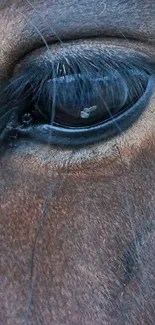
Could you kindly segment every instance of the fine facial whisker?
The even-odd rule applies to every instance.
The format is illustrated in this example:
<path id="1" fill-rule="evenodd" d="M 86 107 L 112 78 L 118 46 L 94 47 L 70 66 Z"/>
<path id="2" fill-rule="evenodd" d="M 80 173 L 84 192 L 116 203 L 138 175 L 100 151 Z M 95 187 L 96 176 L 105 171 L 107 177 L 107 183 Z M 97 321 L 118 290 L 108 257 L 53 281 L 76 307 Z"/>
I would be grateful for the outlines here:
<path id="1" fill-rule="evenodd" d="M 15 9 L 20 15 L 24 17 L 27 21 L 35 30 L 42 40 L 48 52 L 49 50 L 50 52 L 49 46 L 45 38 L 42 34 L 38 28 L 27 16 L 28 15 L 23 14 L 19 9 Z"/>
<path id="2" fill-rule="evenodd" d="M 45 19 L 42 15 L 41 12 L 37 10 L 33 4 L 28 0 L 25 0 L 32 8 L 38 15 L 41 19 L 42 17 L 42 19 L 45 23 Z M 46 24 L 49 30 L 55 35 L 57 39 L 60 43 L 63 47 L 63 43 L 59 36 L 57 34 L 51 26 L 52 25 L 47 24 L 47 20 L 46 23 Z"/>

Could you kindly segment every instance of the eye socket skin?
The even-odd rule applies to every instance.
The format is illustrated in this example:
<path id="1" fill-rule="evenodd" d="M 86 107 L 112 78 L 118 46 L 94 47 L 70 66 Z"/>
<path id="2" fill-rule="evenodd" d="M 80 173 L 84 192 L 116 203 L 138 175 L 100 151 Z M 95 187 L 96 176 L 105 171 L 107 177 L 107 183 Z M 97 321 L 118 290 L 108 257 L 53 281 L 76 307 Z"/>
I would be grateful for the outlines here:
<path id="1" fill-rule="evenodd" d="M 91 144 L 97 141 L 102 141 L 107 139 L 120 133 L 128 128 L 141 114 L 147 105 L 151 96 L 155 90 L 155 77 L 150 75 L 146 89 L 144 93 L 141 97 L 134 105 L 123 112 L 117 116 L 113 119 L 107 121 L 94 126 L 77 128 L 68 128 L 56 126 L 51 126 L 47 124 L 44 124 L 29 126 L 25 128 L 21 127 L 17 127 L 17 132 L 23 136 L 27 136 L 37 141 L 50 144 L 68 146 L 74 147 L 75 146 L 81 146 Z"/>
<path id="2" fill-rule="evenodd" d="M 155 325 L 155 319 L 155 143 L 155 67 L 155 26 L 155 0 L 0 0 L 0 7 L 0 40 L 0 216 L 0 246 L 1 256 L 0 277 L 1 307 L 0 318 L 3 325 Z M 67 75 L 79 74 L 92 83 L 96 77 L 96 67 L 108 80 L 105 88 L 101 85 L 103 97 L 112 111 L 113 118 L 101 113 L 96 111 L 93 96 L 83 96 L 83 104 L 80 108 L 83 124 L 70 118 L 69 108 L 79 109 L 79 101 L 75 107 L 72 95 L 74 88 L 78 98 L 78 86 L 70 85 L 62 90 L 58 79 L 61 78 L 58 63 L 64 62 Z M 51 118 L 48 97 L 51 91 L 56 103 L 68 117 L 60 114 L 55 121 Z M 118 74 L 117 83 L 111 83 L 111 65 L 116 67 Z M 46 87 L 46 81 L 55 79 L 57 88 Z M 106 96 L 103 91 L 108 85 L 114 85 Z M 61 91 L 61 96 L 55 97 L 55 90 Z M 2 82 L 6 81 L 5 92 L 2 91 Z M 69 71 L 66 59 L 71 63 Z M 136 96 L 137 86 L 141 88 Z M 7 140 L 1 143 L 1 136 Z M 90 112 L 92 119 L 87 118 Z"/>

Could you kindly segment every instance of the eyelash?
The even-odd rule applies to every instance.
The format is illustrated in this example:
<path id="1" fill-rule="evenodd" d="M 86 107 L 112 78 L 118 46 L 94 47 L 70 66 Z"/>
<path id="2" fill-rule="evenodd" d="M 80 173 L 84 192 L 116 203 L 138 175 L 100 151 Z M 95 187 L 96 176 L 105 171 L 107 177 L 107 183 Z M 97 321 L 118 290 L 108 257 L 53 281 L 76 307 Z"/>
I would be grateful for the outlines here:
<path id="1" fill-rule="evenodd" d="M 67 145 L 79 145 L 87 143 L 91 143 L 96 139 L 91 136 L 96 126 L 100 126 L 111 121 L 111 125 L 116 123 L 115 118 L 134 105 L 144 94 L 148 84 L 149 77 L 155 74 L 155 69 L 154 64 L 141 54 L 130 54 L 114 51 L 103 56 L 98 52 L 94 56 L 88 51 L 84 51 L 83 56 L 77 55 L 64 58 L 52 63 L 46 60 L 44 61 L 34 59 L 27 62 L 22 66 L 18 73 L 3 85 L 0 90 L 0 102 L 1 106 L 0 115 L 0 141 L 2 141 L 7 137 L 9 132 L 15 132 L 23 134 L 32 133 L 40 129 L 40 140 L 43 132 L 48 129 L 47 125 L 51 123 L 52 115 L 55 115 L 55 121 L 52 120 L 53 128 L 55 125 L 55 137 L 51 138 L 51 143 L 64 143 L 65 131 L 69 132 L 67 136 Z M 105 111 L 101 108 L 96 110 L 95 100 L 105 105 Z M 74 134 L 78 134 L 80 141 L 74 141 Z M 97 111 L 100 118 L 92 120 Z M 118 133 L 123 127 L 115 125 Z M 106 137 L 99 132 L 100 136 L 96 140 Z M 58 134 L 59 140 L 55 138 Z M 92 119 L 88 117 L 92 114 Z M 85 129 L 90 129 L 87 133 Z M 83 140 L 80 139 L 82 133 Z M 31 133 L 27 131 L 31 129 Z M 68 120 L 66 123 L 66 116 Z"/>

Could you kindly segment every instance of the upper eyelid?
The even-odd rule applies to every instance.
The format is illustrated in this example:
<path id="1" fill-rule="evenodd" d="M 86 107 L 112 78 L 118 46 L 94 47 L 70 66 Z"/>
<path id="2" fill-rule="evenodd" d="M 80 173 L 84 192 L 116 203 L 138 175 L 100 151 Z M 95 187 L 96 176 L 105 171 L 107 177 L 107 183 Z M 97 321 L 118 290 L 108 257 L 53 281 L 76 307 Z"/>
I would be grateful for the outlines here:
<path id="1" fill-rule="evenodd" d="M 13 87 L 15 82 L 16 85 L 20 84 L 20 90 L 27 82 L 31 82 L 33 79 L 33 73 L 35 77 L 35 67 L 41 74 L 41 78 L 40 82 L 47 81 L 52 79 L 59 78 L 59 82 L 61 82 L 61 76 L 58 72 L 58 66 L 65 66 L 65 73 L 62 73 L 62 80 L 65 76 L 65 74 L 70 75 L 70 78 L 72 78 L 72 73 L 74 73 L 74 77 L 80 75 L 80 78 L 88 78 L 90 81 L 94 79 L 94 75 L 98 69 L 98 71 L 103 71 L 102 78 L 107 79 L 106 73 L 111 69 L 113 69 L 113 76 L 115 73 L 115 71 L 119 71 L 121 73 L 128 69 L 132 69 L 132 75 L 137 75 L 142 72 L 142 70 L 151 74 L 155 74 L 155 63 L 148 57 L 142 55 L 136 52 L 130 56 L 126 52 L 120 51 L 115 50 L 114 55 L 110 56 L 105 53 L 104 52 L 102 56 L 102 50 L 100 54 L 96 59 L 96 54 L 94 50 L 94 59 L 89 53 L 85 52 L 83 56 L 74 54 L 73 59 L 72 57 L 61 59 L 60 62 L 56 60 L 54 64 L 49 61 L 45 58 L 45 65 L 44 62 L 37 64 L 37 59 L 26 62 L 21 69 L 20 73 L 16 75 L 7 82 L 5 86 L 0 89 L 0 96 L 3 92 L 2 89 L 9 89 L 12 82 Z M 25 73 L 25 82 L 23 76 L 23 75 Z M 16 93 L 16 87 L 14 89 Z"/>

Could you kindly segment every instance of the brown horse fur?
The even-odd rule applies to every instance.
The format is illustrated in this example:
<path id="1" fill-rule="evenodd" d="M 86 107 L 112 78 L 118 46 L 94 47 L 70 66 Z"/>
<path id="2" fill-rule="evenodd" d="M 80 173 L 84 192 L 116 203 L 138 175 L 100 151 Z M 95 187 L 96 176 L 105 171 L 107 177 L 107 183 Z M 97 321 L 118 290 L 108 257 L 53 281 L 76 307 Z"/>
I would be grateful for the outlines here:
<path id="1" fill-rule="evenodd" d="M 64 149 L 33 142 L 27 139 L 15 139 L 12 145 L 1 151 L 0 164 L 0 253 L 1 257 L 0 270 L 0 325 L 148 325 L 153 325 L 155 321 L 155 175 L 155 98 L 153 94 L 143 114 L 129 130 L 110 140 L 79 149 Z M 48 42 L 54 43 L 58 34 L 61 40 L 70 40 L 78 38 L 81 44 L 88 36 L 93 45 L 94 38 L 101 36 L 102 43 L 112 42 L 114 46 L 137 49 L 155 57 L 155 0 L 106 0 L 102 1 L 84 0 L 79 1 L 71 0 L 37 0 L 30 3 L 26 0 L 0 0 L 0 75 L 1 83 L 9 77 L 19 59 L 29 51 L 41 45 L 40 32 Z"/>

